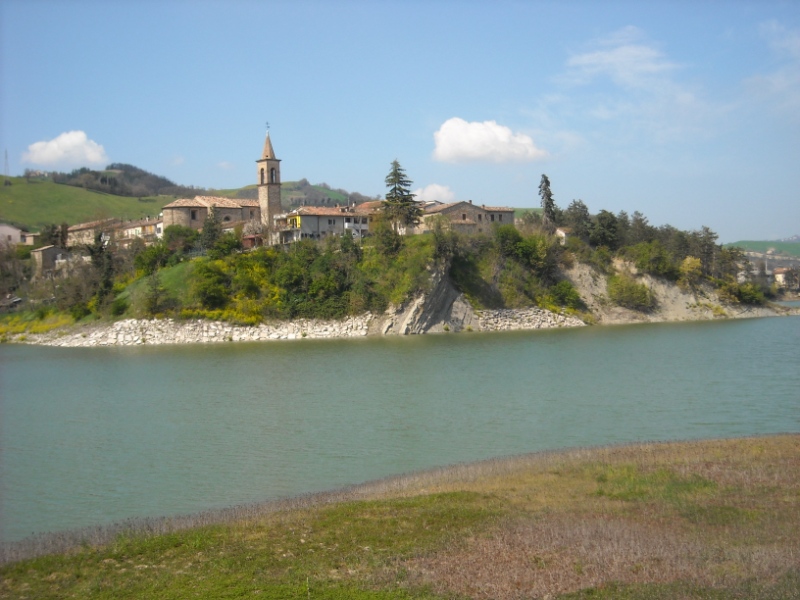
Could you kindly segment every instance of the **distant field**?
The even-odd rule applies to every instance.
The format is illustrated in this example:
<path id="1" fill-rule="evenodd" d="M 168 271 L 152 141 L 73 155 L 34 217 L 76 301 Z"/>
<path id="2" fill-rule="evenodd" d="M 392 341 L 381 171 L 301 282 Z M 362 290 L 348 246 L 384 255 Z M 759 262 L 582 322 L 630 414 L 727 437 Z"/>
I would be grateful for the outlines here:
<path id="1" fill-rule="evenodd" d="M 521 218 L 527 213 L 531 212 L 536 213 L 541 213 L 543 209 L 539 208 L 515 208 L 514 213 L 515 219 Z"/>
<path id="2" fill-rule="evenodd" d="M 739 241 L 731 244 L 726 244 L 727 247 L 737 246 L 749 251 L 764 253 L 772 249 L 779 254 L 786 254 L 800 257 L 800 243 L 796 242 L 764 241 Z"/>
<path id="3" fill-rule="evenodd" d="M 163 207 L 175 199 L 171 196 L 165 196 L 136 198 L 111 195 L 46 181 L 28 181 L 21 177 L 11 177 L 12 186 L 0 186 L 0 221 L 8 222 L 34 230 L 40 229 L 47 224 L 66 222 L 70 225 L 110 217 L 129 219 L 138 219 L 147 216 L 157 216 Z"/>

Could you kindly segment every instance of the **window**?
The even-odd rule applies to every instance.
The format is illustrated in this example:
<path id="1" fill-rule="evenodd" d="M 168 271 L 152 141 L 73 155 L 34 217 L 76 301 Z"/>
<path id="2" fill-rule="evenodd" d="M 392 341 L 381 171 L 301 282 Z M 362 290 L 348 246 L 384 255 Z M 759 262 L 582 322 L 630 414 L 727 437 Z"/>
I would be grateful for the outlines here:
<path id="1" fill-rule="evenodd" d="M 223 219 L 224 222 L 229 222 L 231 219 L 231 217 L 229 216 L 225 216 Z"/>
<path id="2" fill-rule="evenodd" d="M 466 213 L 462 213 L 462 220 L 466 220 Z"/>
<path id="3" fill-rule="evenodd" d="M 265 182 L 265 170 L 263 167 L 260 171 L 260 183 L 263 185 Z"/>
<path id="4" fill-rule="evenodd" d="M 494 222 L 495 220 L 495 216 L 493 213 L 491 216 L 491 221 Z"/>
<path id="5" fill-rule="evenodd" d="M 197 212 L 198 211 L 194 210 L 189 211 L 191 212 L 190 216 L 191 220 L 197 220 Z"/>
<path id="6" fill-rule="evenodd" d="M 349 217 L 345 217 L 345 223 L 351 223 L 351 218 Z"/>
<path id="7" fill-rule="evenodd" d="M 277 183 L 277 172 L 275 168 L 272 168 L 270 172 L 270 183 Z"/>
<path id="8" fill-rule="evenodd" d="M 330 226 L 335 225 L 335 219 L 328 219 L 328 225 Z"/>
<path id="9" fill-rule="evenodd" d="M 503 215 L 501 214 L 499 215 L 498 216 L 498 220 L 501 221 L 503 220 Z"/>
<path id="10" fill-rule="evenodd" d="M 478 216 L 478 220 L 479 222 L 482 221 L 482 216 L 484 215 L 480 214 Z"/>

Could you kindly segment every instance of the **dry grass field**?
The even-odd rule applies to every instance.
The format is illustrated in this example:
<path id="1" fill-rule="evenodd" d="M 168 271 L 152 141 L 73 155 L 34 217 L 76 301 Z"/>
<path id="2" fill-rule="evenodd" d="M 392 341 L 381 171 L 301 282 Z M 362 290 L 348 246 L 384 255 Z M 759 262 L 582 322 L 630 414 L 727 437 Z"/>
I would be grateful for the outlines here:
<path id="1" fill-rule="evenodd" d="M 392 478 L 332 493 L 181 518 L 131 522 L 117 526 L 38 538 L 4 548 L 0 558 L 0 597 L 5 598 L 446 598 L 450 599 L 607 598 L 650 599 L 685 598 L 800 598 L 800 434 L 759 438 L 625 446 L 538 454 L 464 465 Z"/>

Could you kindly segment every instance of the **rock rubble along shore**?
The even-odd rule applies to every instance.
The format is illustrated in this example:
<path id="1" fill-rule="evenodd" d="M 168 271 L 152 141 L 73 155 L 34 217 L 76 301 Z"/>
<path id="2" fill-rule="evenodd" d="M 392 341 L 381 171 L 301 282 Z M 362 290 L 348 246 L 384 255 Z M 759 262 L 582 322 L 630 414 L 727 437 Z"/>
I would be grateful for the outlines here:
<path id="1" fill-rule="evenodd" d="M 68 347 L 124 346 L 178 344 L 196 344 L 251 341 L 286 340 L 309 338 L 345 338 L 366 336 L 371 315 L 365 314 L 339 321 L 324 321 L 304 319 L 251 326 L 238 326 L 223 322 L 198 320 L 178 321 L 171 319 L 151 320 L 129 319 L 115 322 L 107 325 L 73 329 L 66 333 L 57 331 L 39 335 L 29 335 L 25 341 L 44 345 Z"/>
<path id="2" fill-rule="evenodd" d="M 223 322 L 198 320 L 182 321 L 167 319 L 158 320 L 130 319 L 102 325 L 92 325 L 75 328 L 65 331 L 57 330 L 46 334 L 18 336 L 14 341 L 43 345 L 65 347 L 94 347 L 187 344 L 204 344 L 230 342 L 362 337 L 382 334 L 369 329 L 374 316 L 367 313 L 339 321 L 330 321 L 306 319 L 249 326 L 238 326 Z M 580 320 L 535 308 L 515 310 L 489 310 L 476 313 L 474 320 L 476 331 L 499 331 L 579 326 L 585 325 Z"/>
<path id="3" fill-rule="evenodd" d="M 525 309 L 509 309 L 485 310 L 477 312 L 478 328 L 483 331 L 497 331 L 520 330 L 566 327 L 576 327 L 585 326 L 584 322 L 577 318 L 560 314 L 537 308 L 529 308 Z"/>

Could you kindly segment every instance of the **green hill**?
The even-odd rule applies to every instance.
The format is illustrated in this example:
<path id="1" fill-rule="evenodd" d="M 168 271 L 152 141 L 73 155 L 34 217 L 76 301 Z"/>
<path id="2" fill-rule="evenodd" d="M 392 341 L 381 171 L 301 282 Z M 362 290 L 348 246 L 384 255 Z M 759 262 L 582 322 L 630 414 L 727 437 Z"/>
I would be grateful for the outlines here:
<path id="1" fill-rule="evenodd" d="M 124 197 L 56 183 L 48 180 L 27 180 L 23 177 L 10 177 L 11 186 L 0 186 L 0 221 L 36 230 L 48 224 L 65 222 L 69 224 L 73 224 L 111 217 L 134 219 L 159 215 L 163 206 L 174 200 L 173 196 Z"/>
<path id="2" fill-rule="evenodd" d="M 105 218 L 139 219 L 147 216 L 156 217 L 164 206 L 179 196 L 169 195 L 134 197 L 117 195 L 70 185 L 55 183 L 50 180 L 19 177 L 10 177 L 11 186 L 0 186 L 0 221 L 14 224 L 28 229 L 37 230 L 48 224 L 65 222 L 70 225 Z M 296 182 L 284 182 L 282 186 L 282 203 L 285 209 L 289 209 L 304 205 L 325 206 L 343 205 L 353 201 L 359 202 L 372 199 L 357 193 L 350 194 L 344 190 L 334 190 L 324 184 L 313 185 L 304 179 Z M 257 198 L 257 185 L 249 185 L 241 188 L 203 191 L 199 189 L 195 192 L 231 198 Z M 191 193 L 180 197 L 192 197 Z"/>
<path id="3" fill-rule="evenodd" d="M 800 243 L 788 241 L 739 241 L 731 244 L 726 244 L 727 247 L 731 247 L 736 246 L 748 251 L 763 253 L 773 250 L 775 254 L 780 254 L 800 257 Z"/>

